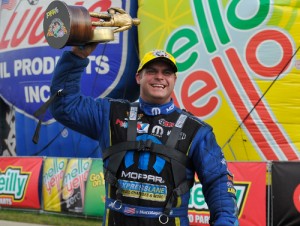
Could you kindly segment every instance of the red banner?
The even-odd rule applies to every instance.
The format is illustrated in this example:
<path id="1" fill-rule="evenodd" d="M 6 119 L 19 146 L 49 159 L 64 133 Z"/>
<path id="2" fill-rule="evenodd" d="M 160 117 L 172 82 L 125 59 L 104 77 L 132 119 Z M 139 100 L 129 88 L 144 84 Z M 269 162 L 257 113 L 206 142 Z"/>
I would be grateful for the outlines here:
<path id="1" fill-rule="evenodd" d="M 265 226 L 267 217 L 266 214 L 266 181 L 267 163 L 263 162 L 246 162 L 242 163 L 229 163 L 228 166 L 230 170 L 234 176 L 234 185 L 236 189 L 237 193 L 237 202 L 239 210 L 239 218 L 240 226 L 249 226 L 254 225 Z"/>
<path id="2" fill-rule="evenodd" d="M 43 158 L 37 157 L 27 157 L 22 158 L 8 157 L 0 158 L 0 206 L 7 207 L 27 208 L 36 209 L 40 209 L 39 190 L 39 177 L 43 160 Z"/>
<path id="3" fill-rule="evenodd" d="M 228 163 L 228 167 L 234 176 L 234 186 L 236 190 L 237 202 L 239 210 L 239 220 L 240 226 L 247 226 L 256 225 L 265 226 L 266 224 L 266 163 L 262 162 L 256 163 L 249 162 L 239 163 L 235 162 L 233 163 Z M 202 185 L 197 181 L 191 192 L 191 197 L 189 207 L 189 218 L 191 226 L 205 226 L 209 225 L 209 211 L 202 192 Z"/>

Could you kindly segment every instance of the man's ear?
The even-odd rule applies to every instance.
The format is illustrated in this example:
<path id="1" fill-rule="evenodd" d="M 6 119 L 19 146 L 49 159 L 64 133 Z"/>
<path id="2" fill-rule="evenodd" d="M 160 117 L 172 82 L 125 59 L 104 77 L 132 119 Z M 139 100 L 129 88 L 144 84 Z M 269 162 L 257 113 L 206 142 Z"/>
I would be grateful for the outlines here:
<path id="1" fill-rule="evenodd" d="M 136 76 L 135 76 L 137 84 L 140 84 L 140 78 L 141 80 L 140 75 L 140 73 L 136 73 Z"/>

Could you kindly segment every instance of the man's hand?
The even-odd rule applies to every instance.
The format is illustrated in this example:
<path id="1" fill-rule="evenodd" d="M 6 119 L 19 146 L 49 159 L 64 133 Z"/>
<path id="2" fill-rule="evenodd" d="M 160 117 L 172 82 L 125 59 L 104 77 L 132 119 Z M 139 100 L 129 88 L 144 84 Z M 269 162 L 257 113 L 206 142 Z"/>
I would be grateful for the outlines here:
<path id="1" fill-rule="evenodd" d="M 96 43 L 89 43 L 83 46 L 73 46 L 72 48 L 72 52 L 76 55 L 82 58 L 87 58 L 96 48 L 98 44 L 98 43 L 94 42 Z"/>

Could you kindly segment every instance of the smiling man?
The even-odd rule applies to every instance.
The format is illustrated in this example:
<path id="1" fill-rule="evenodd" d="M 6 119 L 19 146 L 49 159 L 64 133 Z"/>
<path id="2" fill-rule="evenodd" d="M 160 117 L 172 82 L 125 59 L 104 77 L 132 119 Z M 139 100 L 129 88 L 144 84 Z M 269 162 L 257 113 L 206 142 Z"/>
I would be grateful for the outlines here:
<path id="1" fill-rule="evenodd" d="M 140 85 L 140 96 L 144 101 L 148 103 L 159 104 L 163 104 L 167 103 L 171 101 L 171 95 L 173 91 L 175 84 L 177 78 L 175 73 L 177 72 L 176 62 L 173 56 L 166 52 L 160 50 L 156 50 L 147 53 L 142 60 L 138 69 L 136 76 L 137 83 Z"/>
<path id="2" fill-rule="evenodd" d="M 171 97 L 177 77 L 176 59 L 170 54 L 162 50 L 154 50 L 145 54 L 141 61 L 136 74 L 136 81 L 140 87 L 140 97 L 138 102 L 130 103 L 125 100 L 116 100 L 105 98 L 95 100 L 91 97 L 83 96 L 80 91 L 80 80 L 82 72 L 89 62 L 87 57 L 95 48 L 97 44 L 90 44 L 84 47 L 73 47 L 71 51 L 64 52 L 57 65 L 55 70 L 51 88 L 52 95 L 58 96 L 51 105 L 51 111 L 55 119 L 68 127 L 99 141 L 103 156 L 106 187 L 106 209 L 103 222 L 104 226 L 130 226 L 134 225 L 153 226 L 159 225 L 176 226 L 188 226 L 188 207 L 190 195 L 190 189 L 194 183 L 194 176 L 196 172 L 202 184 L 204 196 L 210 210 L 210 224 L 217 226 L 227 226 L 238 225 L 236 200 L 232 174 L 228 171 L 226 161 L 216 140 L 211 126 L 183 110 L 175 106 Z"/>

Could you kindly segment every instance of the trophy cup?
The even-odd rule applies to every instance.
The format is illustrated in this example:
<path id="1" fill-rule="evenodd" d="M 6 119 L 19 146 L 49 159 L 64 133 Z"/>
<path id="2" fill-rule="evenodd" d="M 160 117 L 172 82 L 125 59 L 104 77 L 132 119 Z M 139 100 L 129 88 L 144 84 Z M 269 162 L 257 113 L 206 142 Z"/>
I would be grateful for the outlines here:
<path id="1" fill-rule="evenodd" d="M 88 10 L 81 6 L 71 6 L 60 0 L 57 0 L 50 3 L 46 10 L 44 17 L 43 28 L 45 37 L 49 45 L 54 48 L 60 49 L 66 46 L 81 46 L 93 42 L 105 43 L 114 40 L 114 33 L 124 31 L 129 29 L 134 25 L 139 25 L 141 21 L 137 18 L 133 18 L 122 9 L 121 8 L 113 7 L 108 9 L 107 13 L 88 12 Z"/>

